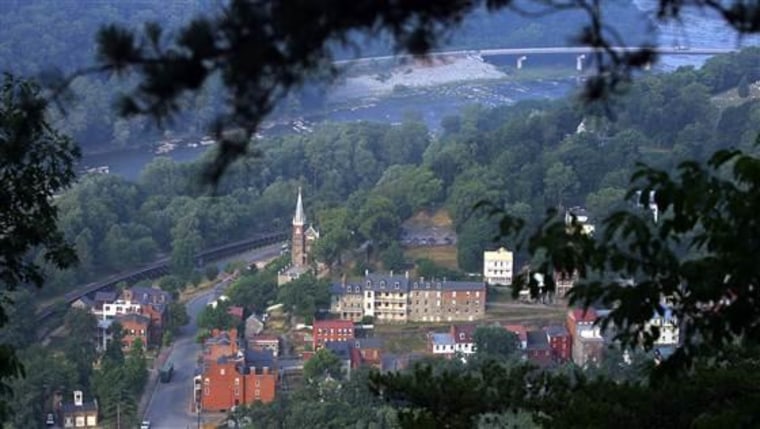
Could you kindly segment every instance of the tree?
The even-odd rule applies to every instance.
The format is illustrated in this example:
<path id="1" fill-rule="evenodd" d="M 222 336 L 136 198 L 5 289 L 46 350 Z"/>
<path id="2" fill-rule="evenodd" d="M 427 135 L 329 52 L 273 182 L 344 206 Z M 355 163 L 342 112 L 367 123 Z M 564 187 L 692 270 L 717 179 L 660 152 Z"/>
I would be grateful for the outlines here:
<path id="1" fill-rule="evenodd" d="M 147 362 L 145 357 L 144 346 L 140 338 L 136 338 L 131 347 L 124 370 L 125 383 L 135 395 L 139 395 L 142 391 L 148 378 Z"/>
<path id="2" fill-rule="evenodd" d="M 360 223 L 358 227 L 359 231 L 366 239 L 374 241 L 380 247 L 384 247 L 391 243 L 397 236 L 400 223 L 395 207 L 391 201 L 384 197 L 371 195 L 366 201 L 359 213 Z"/>
<path id="3" fill-rule="evenodd" d="M 95 336 L 97 326 L 97 322 L 94 315 L 88 311 L 75 308 L 70 308 L 66 314 L 64 321 L 64 325 L 67 331 L 71 334 L 66 337 L 63 347 L 64 354 L 74 365 L 78 374 L 77 385 L 83 388 L 90 385 L 90 378 L 93 372 L 93 364 L 97 355 L 96 351 Z"/>
<path id="4" fill-rule="evenodd" d="M 326 376 L 330 376 L 334 379 L 342 379 L 342 364 L 339 358 L 331 351 L 325 348 L 322 348 L 315 353 L 304 365 L 304 376 L 309 380 L 315 380 L 320 379 Z"/>
<path id="5" fill-rule="evenodd" d="M 197 320 L 197 327 L 204 329 L 211 330 L 215 329 L 228 330 L 234 327 L 238 324 L 238 320 L 227 311 L 230 305 L 227 300 L 217 300 L 216 305 L 208 305 L 199 313 Z"/>
<path id="6" fill-rule="evenodd" d="M 544 182 L 545 192 L 551 204 L 562 208 L 564 199 L 569 193 L 577 190 L 579 186 L 577 176 L 572 168 L 560 162 L 556 162 L 550 166 L 545 175 Z"/>
<path id="7" fill-rule="evenodd" d="M 49 263 L 61 269 L 71 266 L 76 262 L 76 253 L 57 226 L 56 221 L 58 210 L 53 203 L 55 194 L 72 183 L 75 177 L 74 165 L 79 156 L 79 151 L 70 139 L 58 133 L 46 122 L 47 104 L 41 96 L 37 85 L 6 75 L 0 85 L 0 182 L 4 184 L 0 192 L 0 199 L 3 203 L 0 212 L 0 262 L 0 282 L 3 286 L 2 300 L 5 304 L 9 298 L 8 293 L 23 284 L 42 286 L 44 280 L 40 260 L 29 257 L 32 252 L 38 253 L 45 263 Z M 8 379 L 22 374 L 22 367 L 17 358 L 13 346 L 3 343 L 0 348 L 0 389 L 6 389 Z M 7 322 L 6 306 L 0 306 L 0 328 Z M 0 420 L 4 420 L 7 410 L 4 402 L 0 402 Z"/>
<path id="8" fill-rule="evenodd" d="M 518 349 L 519 340 L 515 334 L 504 329 L 500 326 L 478 326 L 474 332 L 473 339 L 475 344 L 476 352 L 479 356 L 487 356 L 505 359 L 513 356 Z"/>
<path id="9" fill-rule="evenodd" d="M 190 319 L 185 306 L 181 303 L 176 301 L 171 301 L 168 306 L 169 319 L 167 329 L 167 331 L 176 334 L 182 326 L 188 325 Z"/>
<path id="10" fill-rule="evenodd" d="M 403 251 L 397 241 L 393 241 L 387 249 L 382 252 L 381 257 L 383 263 L 383 267 L 388 270 L 392 270 L 399 271 L 404 269 L 407 265 L 404 255 Z"/>
<path id="11" fill-rule="evenodd" d="M 208 264 L 204 270 L 204 273 L 206 277 L 209 281 L 213 281 L 214 280 L 218 277 L 219 273 L 219 269 L 217 265 L 213 264 Z"/>
<path id="12" fill-rule="evenodd" d="M 299 317 L 308 318 L 312 317 L 318 309 L 328 307 L 330 303 L 329 281 L 325 279 L 316 279 L 312 274 L 306 274 L 280 287 L 277 292 L 277 302 L 281 303 L 290 311 Z"/>

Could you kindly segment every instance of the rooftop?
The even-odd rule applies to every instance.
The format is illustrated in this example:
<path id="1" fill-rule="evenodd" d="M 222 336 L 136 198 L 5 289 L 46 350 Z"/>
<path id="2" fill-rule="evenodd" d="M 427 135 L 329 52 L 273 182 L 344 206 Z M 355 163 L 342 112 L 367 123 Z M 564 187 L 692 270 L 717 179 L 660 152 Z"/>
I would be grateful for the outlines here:
<path id="1" fill-rule="evenodd" d="M 435 345 L 452 345 L 456 344 L 452 335 L 448 333 L 432 333 L 431 336 L 431 342 Z"/>
<path id="2" fill-rule="evenodd" d="M 544 349 L 548 349 L 549 345 L 547 335 L 545 331 L 539 330 L 534 330 L 526 332 L 527 342 L 527 349 L 531 350 Z"/>

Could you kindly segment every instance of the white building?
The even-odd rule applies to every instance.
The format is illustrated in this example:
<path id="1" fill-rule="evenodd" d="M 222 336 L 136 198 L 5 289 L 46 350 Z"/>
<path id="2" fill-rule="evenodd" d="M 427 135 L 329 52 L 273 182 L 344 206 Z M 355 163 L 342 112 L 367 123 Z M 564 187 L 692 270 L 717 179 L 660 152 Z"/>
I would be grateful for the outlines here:
<path id="1" fill-rule="evenodd" d="M 141 313 L 141 304 L 137 302 L 122 300 L 117 300 L 111 303 L 104 303 L 102 307 L 102 312 L 99 314 L 95 314 L 101 319 L 112 319 L 117 315 L 133 313 Z"/>
<path id="2" fill-rule="evenodd" d="M 656 326 L 659 330 L 660 336 L 655 342 L 655 346 L 677 346 L 679 343 L 679 329 L 677 321 L 670 309 L 665 309 L 664 314 L 663 315 L 655 314 L 647 324 L 647 330 L 651 327 Z"/>
<path id="3" fill-rule="evenodd" d="M 511 285 L 513 277 L 513 252 L 509 251 L 502 247 L 495 251 L 484 251 L 484 265 L 483 274 L 485 282 L 494 285 Z"/>

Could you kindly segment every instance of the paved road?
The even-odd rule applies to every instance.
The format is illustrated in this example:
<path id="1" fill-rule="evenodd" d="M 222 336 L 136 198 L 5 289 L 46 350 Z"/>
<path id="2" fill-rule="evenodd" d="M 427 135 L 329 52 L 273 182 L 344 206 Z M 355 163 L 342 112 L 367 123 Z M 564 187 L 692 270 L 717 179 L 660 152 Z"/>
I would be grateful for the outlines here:
<path id="1" fill-rule="evenodd" d="M 184 429 L 197 427 L 197 415 L 191 412 L 192 392 L 192 383 L 198 355 L 202 348 L 194 341 L 197 331 L 196 318 L 205 305 L 217 297 L 230 282 L 222 280 L 213 289 L 190 300 L 187 305 L 187 311 L 190 318 L 190 323 L 182 328 L 174 343 L 173 347 L 168 359 L 174 363 L 174 374 L 170 383 L 158 383 L 145 413 L 145 419 L 151 421 L 153 429 Z M 252 261 L 267 259 L 279 254 L 280 244 L 261 249 L 251 256 Z"/>

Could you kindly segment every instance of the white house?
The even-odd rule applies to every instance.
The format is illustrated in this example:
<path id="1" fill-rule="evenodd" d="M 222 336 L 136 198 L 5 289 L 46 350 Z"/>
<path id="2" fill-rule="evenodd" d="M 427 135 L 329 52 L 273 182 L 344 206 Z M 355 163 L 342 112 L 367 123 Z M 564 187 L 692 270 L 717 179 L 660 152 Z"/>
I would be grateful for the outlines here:
<path id="1" fill-rule="evenodd" d="M 503 246 L 495 251 L 484 251 L 484 264 L 483 273 L 484 279 L 488 284 L 497 285 L 511 285 L 513 277 L 513 252 L 506 250 Z"/>

